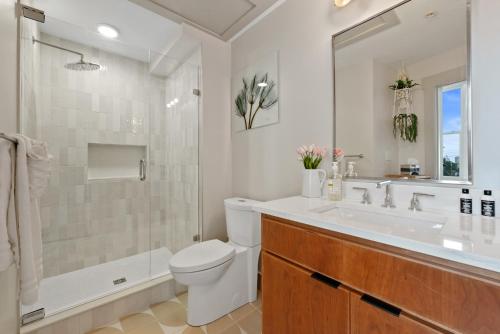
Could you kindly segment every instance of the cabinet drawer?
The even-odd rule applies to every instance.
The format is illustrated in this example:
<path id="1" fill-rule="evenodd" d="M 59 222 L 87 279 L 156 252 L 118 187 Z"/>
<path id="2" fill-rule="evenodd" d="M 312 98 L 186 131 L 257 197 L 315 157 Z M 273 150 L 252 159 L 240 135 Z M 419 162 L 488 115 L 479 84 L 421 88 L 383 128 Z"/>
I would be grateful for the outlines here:
<path id="1" fill-rule="evenodd" d="M 332 284 L 331 280 L 301 268 L 272 255 L 264 251 L 262 257 L 262 288 L 263 334 L 276 334 L 280 333 L 293 334 L 303 334 L 307 333 L 322 334 L 349 334 L 349 292 L 336 284 Z"/>
<path id="2" fill-rule="evenodd" d="M 351 334 L 437 334 L 441 332 L 416 321 L 408 317 L 401 313 L 396 313 L 392 310 L 386 310 L 383 305 L 381 306 L 376 303 L 371 303 L 363 300 L 361 295 L 352 292 L 350 297 L 351 301 L 350 307 L 351 323 Z"/>
<path id="3" fill-rule="evenodd" d="M 383 251 L 349 240 L 342 239 L 342 235 L 331 236 L 328 231 L 322 232 L 316 231 L 264 215 L 262 223 L 263 237 L 263 249 L 290 260 L 313 271 L 317 271 L 341 282 L 350 288 L 373 296 L 398 307 L 411 314 L 454 331 L 465 333 L 499 333 L 500 323 L 500 284 L 496 281 L 491 281 L 464 274 L 445 268 L 406 258 L 402 256 Z"/>
<path id="4" fill-rule="evenodd" d="M 320 272 L 332 278 L 339 279 L 342 271 L 343 260 L 342 251 L 342 241 L 322 234 L 289 224 L 280 222 L 266 216 L 262 221 L 262 248 L 307 268 L 313 271 Z"/>
<path id="5" fill-rule="evenodd" d="M 500 323 L 500 288 L 498 284 L 493 282 L 488 282 L 452 271 L 375 250 L 346 241 L 343 245 L 343 255 L 345 270 L 339 275 L 339 279 L 355 289 L 372 295 L 394 305 L 416 316 L 436 323 L 453 330 L 463 333 L 499 333 Z"/>

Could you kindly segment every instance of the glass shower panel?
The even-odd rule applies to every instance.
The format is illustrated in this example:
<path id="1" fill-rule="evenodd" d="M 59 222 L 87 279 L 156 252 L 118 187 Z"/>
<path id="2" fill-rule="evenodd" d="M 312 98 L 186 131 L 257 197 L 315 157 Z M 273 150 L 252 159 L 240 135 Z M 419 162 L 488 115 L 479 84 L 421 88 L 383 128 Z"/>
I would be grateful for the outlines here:
<path id="1" fill-rule="evenodd" d="M 105 43 L 93 33 L 48 15 L 46 24 L 38 24 L 22 18 L 21 49 L 21 130 L 23 134 L 46 142 L 53 157 L 51 178 L 40 204 L 41 208 L 44 276 L 40 289 L 40 300 L 34 305 L 21 307 L 24 314 L 42 307 L 50 315 L 150 279 L 150 180 L 141 181 L 139 177 L 139 160 L 148 160 L 149 130 L 149 112 L 155 108 L 150 89 L 156 80 L 149 70 L 149 50 L 135 50 L 134 57 L 118 52 L 113 52 L 114 48 L 122 50 L 124 46 L 111 42 Z M 70 70 L 64 66 L 80 61 L 80 56 L 61 48 L 83 53 L 85 61 L 101 65 L 99 70 L 87 71 Z M 97 37 L 103 47 L 89 45 Z"/>
<path id="2" fill-rule="evenodd" d="M 151 112 L 150 132 L 151 136 L 150 150 L 151 216 L 151 277 L 158 277 L 168 272 L 168 261 L 173 254 L 199 240 L 201 204 L 199 198 L 199 120 L 200 114 L 199 91 L 201 59 L 201 49 L 199 45 L 193 45 L 186 56 L 174 59 L 157 52 L 151 52 L 152 72 L 158 77 L 152 99 L 160 97 L 160 103 L 154 103 Z"/>

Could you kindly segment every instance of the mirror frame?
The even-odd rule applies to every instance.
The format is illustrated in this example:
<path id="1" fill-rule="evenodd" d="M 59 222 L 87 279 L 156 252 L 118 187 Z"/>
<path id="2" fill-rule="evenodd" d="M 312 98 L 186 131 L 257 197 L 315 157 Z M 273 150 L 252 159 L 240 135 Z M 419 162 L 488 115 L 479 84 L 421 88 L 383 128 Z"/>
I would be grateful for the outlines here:
<path id="1" fill-rule="evenodd" d="M 456 187 L 473 185 L 473 146 L 472 91 L 472 86 L 471 47 L 471 0 L 466 0 L 466 37 L 467 59 L 466 69 L 467 89 L 468 98 L 467 102 L 466 115 L 468 122 L 467 132 L 468 138 L 467 148 L 468 158 L 468 180 L 440 180 L 436 179 L 426 180 L 415 180 L 391 179 L 392 183 L 413 184 L 435 186 L 447 186 Z M 404 0 L 399 3 L 384 10 L 332 35 L 332 59 L 333 81 L 333 147 L 336 148 L 336 90 L 335 59 L 335 38 L 342 34 L 363 24 L 371 20 L 387 13 L 410 2 L 420 0 Z M 351 182 L 360 182 L 386 180 L 389 178 L 381 177 L 359 177 L 355 178 L 346 178 L 345 180 Z"/>

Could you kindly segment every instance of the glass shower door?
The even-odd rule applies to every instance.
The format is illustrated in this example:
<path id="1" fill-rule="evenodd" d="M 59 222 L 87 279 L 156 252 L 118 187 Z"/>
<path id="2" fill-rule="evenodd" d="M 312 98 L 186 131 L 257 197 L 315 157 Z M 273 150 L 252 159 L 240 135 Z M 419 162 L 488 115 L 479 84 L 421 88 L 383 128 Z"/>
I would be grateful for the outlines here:
<path id="1" fill-rule="evenodd" d="M 199 126 L 200 110 L 199 91 L 201 56 L 201 50 L 198 45 L 187 58 L 175 59 L 169 58 L 161 53 L 151 52 L 151 62 L 156 65 L 151 71 L 158 77 L 152 95 L 152 100 L 160 99 L 161 103 L 156 103 L 151 111 L 150 134 L 150 162 L 151 206 L 151 276 L 154 278 L 169 273 L 168 262 L 172 255 L 200 239 L 200 220 L 201 206 L 199 186 L 200 182 L 199 157 Z"/>

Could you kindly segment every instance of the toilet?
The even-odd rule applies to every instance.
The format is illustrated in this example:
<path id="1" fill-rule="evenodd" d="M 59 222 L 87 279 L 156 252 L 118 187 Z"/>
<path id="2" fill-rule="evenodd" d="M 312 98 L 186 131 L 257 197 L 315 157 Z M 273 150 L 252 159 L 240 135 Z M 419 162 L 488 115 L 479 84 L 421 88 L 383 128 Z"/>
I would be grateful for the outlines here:
<path id="1" fill-rule="evenodd" d="M 172 275 L 177 282 L 188 287 L 188 302 L 187 323 L 192 326 L 199 326 L 207 324 L 250 302 L 255 301 L 257 297 L 258 262 L 261 248 L 261 237 L 260 214 L 252 210 L 253 205 L 260 202 L 241 198 L 231 198 L 224 201 L 227 230 L 229 239 L 227 243 L 217 240 L 205 241 L 188 247 L 175 254 L 171 259 L 169 264 Z"/>

